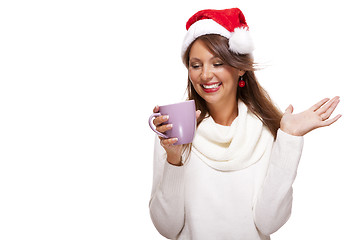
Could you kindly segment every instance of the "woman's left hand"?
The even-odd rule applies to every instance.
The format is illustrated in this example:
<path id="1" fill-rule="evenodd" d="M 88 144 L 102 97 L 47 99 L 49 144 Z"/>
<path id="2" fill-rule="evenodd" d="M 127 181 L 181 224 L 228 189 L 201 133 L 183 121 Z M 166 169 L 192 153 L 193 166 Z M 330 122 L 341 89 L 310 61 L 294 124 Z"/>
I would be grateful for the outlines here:
<path id="1" fill-rule="evenodd" d="M 337 106 L 340 100 L 338 96 L 329 101 L 329 98 L 325 98 L 307 110 L 303 112 L 296 114 L 292 114 L 293 110 L 293 106 L 291 105 L 286 109 L 280 123 L 280 129 L 285 132 L 292 135 L 298 136 L 302 136 L 311 131 L 317 128 L 322 127 L 328 126 L 332 124 L 338 120 L 341 116 L 340 114 L 330 120 L 329 118 Z"/>

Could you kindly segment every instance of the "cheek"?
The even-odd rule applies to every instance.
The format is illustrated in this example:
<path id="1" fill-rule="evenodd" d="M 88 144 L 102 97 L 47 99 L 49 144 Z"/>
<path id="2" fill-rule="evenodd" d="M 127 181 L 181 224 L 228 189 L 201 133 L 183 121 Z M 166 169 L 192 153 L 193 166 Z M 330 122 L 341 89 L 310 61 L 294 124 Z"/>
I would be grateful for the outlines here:
<path id="1" fill-rule="evenodd" d="M 228 79 L 228 83 L 232 85 L 237 85 L 239 80 L 239 76 L 235 74 L 228 74 L 226 79 Z"/>
<path id="2" fill-rule="evenodd" d="M 225 66 L 222 72 L 222 73 L 224 77 L 224 78 L 229 79 L 229 81 L 237 83 L 237 82 L 239 78 L 239 70 L 233 68 L 228 66 Z"/>
<path id="3" fill-rule="evenodd" d="M 193 71 L 189 71 L 188 73 L 190 80 L 193 84 L 199 82 L 198 77 L 199 79 L 199 74 L 197 72 Z"/>

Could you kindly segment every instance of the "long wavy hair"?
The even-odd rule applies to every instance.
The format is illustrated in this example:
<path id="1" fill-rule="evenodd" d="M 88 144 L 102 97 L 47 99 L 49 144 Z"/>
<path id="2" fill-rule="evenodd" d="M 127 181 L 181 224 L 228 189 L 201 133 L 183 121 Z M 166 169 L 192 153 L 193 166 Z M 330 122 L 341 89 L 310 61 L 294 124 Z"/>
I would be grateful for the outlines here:
<path id="1" fill-rule="evenodd" d="M 206 45 L 210 52 L 221 59 L 226 64 L 232 67 L 245 71 L 243 78 L 246 84 L 243 88 L 237 87 L 237 99 L 242 101 L 255 116 L 257 116 L 270 131 L 275 138 L 276 138 L 280 123 L 283 113 L 277 108 L 266 91 L 258 82 L 254 73 L 256 69 L 253 59 L 249 54 L 236 54 L 230 51 L 229 48 L 228 39 L 222 36 L 215 34 L 209 34 L 198 37 L 197 40 L 201 40 Z M 203 121 L 206 116 L 209 116 L 209 110 L 205 101 L 195 90 L 191 82 L 188 76 L 187 92 L 188 94 L 188 100 L 195 100 L 196 109 L 201 110 L 201 114 L 197 122 L 197 126 Z M 188 48 L 183 57 L 183 62 L 187 69 L 189 69 L 189 53 L 194 41 Z M 192 144 L 189 144 L 184 147 L 183 152 L 187 152 L 187 156 L 189 156 Z"/>

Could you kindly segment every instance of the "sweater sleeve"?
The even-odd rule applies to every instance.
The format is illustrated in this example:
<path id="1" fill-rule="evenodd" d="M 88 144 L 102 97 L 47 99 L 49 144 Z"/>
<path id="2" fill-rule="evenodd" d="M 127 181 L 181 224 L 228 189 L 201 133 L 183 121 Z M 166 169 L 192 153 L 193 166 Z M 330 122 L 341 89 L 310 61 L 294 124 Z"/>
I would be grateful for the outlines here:
<path id="1" fill-rule="evenodd" d="M 150 206 L 150 214 L 154 225 L 160 234 L 169 239 L 174 239 L 179 234 L 183 227 L 184 223 L 184 167 L 173 166 L 166 161 L 166 153 L 159 143 L 159 140 L 156 136 L 154 154 L 153 184 L 149 208 Z"/>
<path id="2" fill-rule="evenodd" d="M 295 179 L 297 170 L 301 155 L 303 146 L 303 137 L 290 135 L 284 132 L 279 129 L 275 143 L 274 143 L 267 172 L 262 188 L 259 192 L 254 207 L 254 217 L 255 223 L 259 231 L 266 235 L 269 235 L 277 231 L 280 227 L 284 225 L 291 215 L 292 201 L 292 194 L 293 192 L 292 185 Z"/>

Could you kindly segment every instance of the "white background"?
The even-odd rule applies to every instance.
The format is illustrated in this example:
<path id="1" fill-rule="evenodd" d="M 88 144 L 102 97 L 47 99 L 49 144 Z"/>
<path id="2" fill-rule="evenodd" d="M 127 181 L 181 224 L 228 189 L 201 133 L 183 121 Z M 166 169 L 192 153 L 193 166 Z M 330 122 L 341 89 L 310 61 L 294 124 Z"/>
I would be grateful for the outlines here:
<path id="1" fill-rule="evenodd" d="M 152 156 L 154 135 L 148 126 L 147 120 L 154 106 L 184 100 L 187 73 L 179 57 L 187 19 L 200 9 L 239 7 L 245 14 L 256 45 L 255 58 L 265 68 L 257 73 L 258 79 L 282 110 L 292 103 L 296 112 L 303 111 L 324 97 L 341 96 L 341 102 L 336 112 L 344 116 L 331 127 L 317 130 L 306 136 L 303 154 L 294 188 L 293 212 L 289 222 L 271 237 L 275 240 L 318 239 L 353 239 L 358 235 L 360 164 L 359 152 L 358 71 L 359 57 L 358 6 L 355 0 L 325 1 L 310 0 L 296 1 L 274 0 L 214 1 L 210 0 L 152 1 L 65 0 L 59 1 L 21 1 L 13 0 L 0 2 L 0 240 L 19 239 L 163 239 L 154 228 L 149 216 L 148 209 L 152 180 Z"/>

